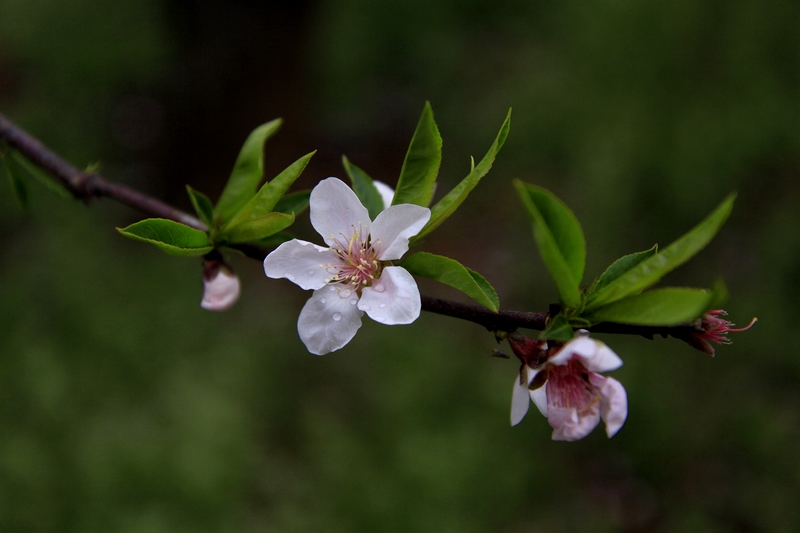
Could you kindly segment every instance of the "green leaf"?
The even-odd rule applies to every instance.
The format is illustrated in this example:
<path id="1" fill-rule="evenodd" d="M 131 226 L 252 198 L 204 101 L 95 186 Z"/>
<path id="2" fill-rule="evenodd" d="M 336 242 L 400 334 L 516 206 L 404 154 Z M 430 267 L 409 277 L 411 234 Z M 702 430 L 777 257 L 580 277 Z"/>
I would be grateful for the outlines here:
<path id="1" fill-rule="evenodd" d="M 198 216 L 210 231 L 213 227 L 213 222 L 214 215 L 213 210 L 213 206 L 209 198 L 202 193 L 194 189 L 188 185 L 186 185 L 187 192 L 194 208 Z"/>
<path id="2" fill-rule="evenodd" d="M 197 256 L 206 254 L 213 249 L 208 240 L 208 235 L 204 232 L 170 220 L 153 218 L 140 221 L 125 228 L 116 228 L 122 235 L 135 240 L 153 244 L 168 254 L 178 256 Z"/>
<path id="3" fill-rule="evenodd" d="M 277 203 L 274 208 L 274 211 L 289 214 L 297 215 L 304 211 L 308 207 L 310 194 L 310 190 L 304 190 L 284 195 Z"/>
<path id="4" fill-rule="evenodd" d="M 250 241 L 250 244 L 262 248 L 272 248 L 277 246 L 287 241 L 291 240 L 295 237 L 290 233 L 281 231 L 262 239 Z"/>
<path id="5" fill-rule="evenodd" d="M 263 176 L 263 151 L 266 140 L 276 133 L 282 123 L 281 119 L 276 119 L 260 126 L 253 130 L 244 143 L 227 183 L 216 205 L 215 212 L 220 222 L 226 222 L 254 195 Z"/>
<path id="6" fill-rule="evenodd" d="M 434 230 L 443 222 L 452 215 L 485 175 L 489 172 L 498 153 L 502 147 L 508 135 L 510 127 L 511 108 L 508 113 L 492 145 L 487 153 L 476 167 L 471 157 L 471 170 L 468 176 L 464 179 L 445 196 L 431 208 L 431 217 L 429 221 L 419 234 L 411 239 L 411 245 Z"/>
<path id="7" fill-rule="evenodd" d="M 515 184 L 532 221 L 534 236 L 543 260 L 555 282 L 561 302 L 565 307 L 577 307 L 580 302 L 579 285 L 581 281 L 585 264 L 585 240 L 580 224 L 570 209 L 553 194 L 542 188 L 517 181 Z"/>
<path id="8" fill-rule="evenodd" d="M 292 224 L 295 218 L 293 214 L 288 214 L 276 212 L 271 212 L 259 217 L 241 223 L 229 229 L 221 238 L 230 243 L 239 243 L 262 240 L 284 229 Z"/>
<path id="9" fill-rule="evenodd" d="M 363 205 L 367 208 L 370 217 L 373 221 L 383 209 L 384 211 L 384 204 L 383 199 L 378 190 L 375 186 L 372 179 L 361 169 L 351 164 L 347 158 L 343 155 L 342 160 L 344 168 L 350 179 L 355 193 Z"/>
<path id="10" fill-rule="evenodd" d="M 446 284 L 463 292 L 480 304 L 495 312 L 499 310 L 499 300 L 495 291 L 485 278 L 476 272 L 462 265 L 455 260 L 445 257 L 425 252 L 421 252 L 408 256 L 398 264 L 411 273 Z"/>
<path id="11" fill-rule="evenodd" d="M 58 196 L 65 199 L 73 199 L 72 193 L 60 182 L 31 162 L 21 154 L 14 150 L 9 151 L 9 157 L 21 176 L 26 176 L 38 182 L 48 190 Z"/>
<path id="12" fill-rule="evenodd" d="M 610 284 L 635 266 L 657 253 L 658 246 L 654 245 L 653 247 L 647 250 L 626 255 L 618 259 L 608 267 L 598 279 L 592 288 L 592 293 L 600 290 Z"/>
<path id="13" fill-rule="evenodd" d="M 544 331 L 539 334 L 539 340 L 551 340 L 563 342 L 569 342 L 574 336 L 574 331 L 568 319 L 563 315 L 558 314 L 553 318 Z"/>
<path id="14" fill-rule="evenodd" d="M 614 281 L 589 296 L 584 310 L 589 311 L 593 310 L 642 291 L 656 283 L 666 274 L 686 262 L 708 244 L 717 233 L 728 217 L 732 209 L 736 194 L 730 194 L 713 212 L 690 231 L 671 244 L 662 251 L 643 261 L 623 274 Z"/>
<path id="15" fill-rule="evenodd" d="M 648 291 L 616 301 L 595 310 L 584 317 L 593 323 L 606 322 L 653 326 L 671 326 L 689 323 L 703 315 L 714 301 L 718 301 L 722 293 L 726 292 L 724 286 L 720 284 L 713 290 L 708 290 L 691 288 L 669 287 Z"/>
<path id="16" fill-rule="evenodd" d="M 273 211 L 278 202 L 292 184 L 301 174 L 307 165 L 310 159 L 315 153 L 314 151 L 302 157 L 293 163 L 272 180 L 264 184 L 255 196 L 254 196 L 237 212 L 223 229 L 223 233 L 227 233 L 235 227 L 240 224 L 265 215 Z"/>
<path id="17" fill-rule="evenodd" d="M 392 205 L 408 203 L 428 207 L 433 196 L 434 186 L 441 162 L 442 139 L 434 119 L 430 103 L 426 102 L 421 116 L 404 161 Z"/>
<path id="18" fill-rule="evenodd" d="M 4 171 L 8 178 L 14 195 L 20 207 L 24 209 L 28 204 L 28 196 L 26 187 L 16 166 L 8 155 L 1 155 L 0 159 L 2 163 L 0 167 Z"/>

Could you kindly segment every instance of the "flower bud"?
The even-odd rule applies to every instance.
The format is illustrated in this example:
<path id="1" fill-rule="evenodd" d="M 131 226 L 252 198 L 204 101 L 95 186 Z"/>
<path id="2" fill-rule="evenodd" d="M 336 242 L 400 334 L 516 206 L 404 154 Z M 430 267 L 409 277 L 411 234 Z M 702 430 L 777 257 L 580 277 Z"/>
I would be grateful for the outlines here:
<path id="1" fill-rule="evenodd" d="M 203 298 L 201 302 L 201 307 L 208 310 L 219 311 L 224 311 L 231 307 L 238 299 L 240 295 L 240 281 L 230 267 L 223 262 L 218 260 L 206 260 L 204 264 L 203 280 L 204 288 Z"/>

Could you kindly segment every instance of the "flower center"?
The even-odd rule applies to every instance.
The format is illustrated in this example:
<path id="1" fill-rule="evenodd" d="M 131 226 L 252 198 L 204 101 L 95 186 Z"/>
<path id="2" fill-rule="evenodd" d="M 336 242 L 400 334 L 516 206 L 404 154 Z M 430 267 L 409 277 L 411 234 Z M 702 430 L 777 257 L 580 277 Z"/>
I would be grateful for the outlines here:
<path id="1" fill-rule="evenodd" d="M 572 360 L 565 365 L 550 365 L 548 369 L 547 394 L 548 404 L 562 408 L 574 408 L 580 413 L 584 412 L 600 399 L 597 389 L 589 381 L 588 371 L 580 362 Z"/>
<path id="2" fill-rule="evenodd" d="M 326 269 L 331 275 L 330 283 L 341 283 L 347 285 L 349 290 L 356 291 L 363 286 L 369 286 L 375 278 L 379 277 L 382 266 L 377 259 L 379 252 L 380 241 L 371 239 L 367 227 L 360 223 L 353 227 L 353 233 L 349 238 L 342 234 L 334 240 L 332 248 L 336 253 L 341 261 L 337 264 L 326 265 Z"/>

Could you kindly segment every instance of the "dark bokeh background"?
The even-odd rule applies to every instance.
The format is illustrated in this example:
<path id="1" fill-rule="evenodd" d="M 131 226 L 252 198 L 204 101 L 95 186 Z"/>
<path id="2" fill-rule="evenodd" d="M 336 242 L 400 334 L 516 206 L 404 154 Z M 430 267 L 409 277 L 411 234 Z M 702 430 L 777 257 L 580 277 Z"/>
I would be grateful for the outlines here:
<path id="1" fill-rule="evenodd" d="M 709 358 L 674 340 L 605 337 L 626 363 L 615 375 L 629 390 L 628 424 L 610 441 L 599 430 L 580 443 L 551 443 L 549 425 L 533 411 L 518 428 L 508 427 L 509 395 L 517 364 L 488 357 L 496 341 L 478 326 L 427 314 L 411 326 L 391 328 L 366 321 L 353 343 L 321 359 L 306 353 L 295 332 L 295 319 L 307 295 L 286 281 L 266 280 L 257 262 L 231 258 L 245 285 L 241 303 L 224 315 L 201 311 L 201 266 L 197 260 L 168 258 L 152 247 L 122 239 L 112 230 L 142 216 L 107 200 L 85 207 L 32 186 L 29 210 L 16 207 L 7 182 L 0 183 L 0 531 L 193 531 L 550 531 L 795 531 L 800 523 L 800 354 L 795 330 L 800 307 L 800 64 L 797 1 L 541 2 L 526 0 L 342 0 L 287 2 L 244 1 L 66 0 L 55 2 L 0 0 L 0 110 L 78 166 L 100 161 L 102 174 L 189 209 L 184 183 L 217 197 L 245 135 L 258 124 L 282 115 L 286 125 L 267 147 L 268 176 L 314 148 L 319 150 L 298 185 L 308 188 L 327 175 L 343 175 L 338 162 L 343 153 L 375 177 L 394 184 L 423 102 L 431 100 L 445 141 L 440 195 L 467 173 L 470 155 L 483 156 L 509 107 L 515 108 L 509 140 L 478 193 L 426 243 L 426 250 L 454 257 L 488 276 L 506 308 L 544 310 L 555 297 L 510 182 L 516 177 L 551 188 L 571 206 L 583 223 L 588 241 L 588 279 L 617 256 L 673 240 L 703 217 L 731 190 L 740 191 L 735 212 L 715 243 L 667 281 L 706 287 L 721 275 L 731 289 L 730 318 L 742 324 L 757 314 L 760 324 Z M 423 283 L 426 293 L 459 298 L 455 293 Z M 314 238 L 306 220 L 295 227 L 304 238 Z"/>

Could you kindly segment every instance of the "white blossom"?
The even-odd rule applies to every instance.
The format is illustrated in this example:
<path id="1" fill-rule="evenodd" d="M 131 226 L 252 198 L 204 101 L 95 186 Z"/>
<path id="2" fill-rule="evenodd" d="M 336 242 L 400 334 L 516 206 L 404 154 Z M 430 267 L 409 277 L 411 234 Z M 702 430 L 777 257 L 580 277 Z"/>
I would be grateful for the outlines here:
<path id="1" fill-rule="evenodd" d="M 380 323 L 391 325 L 412 323 L 419 316 L 421 307 L 419 290 L 412 276 L 403 268 L 387 263 L 401 257 L 408 249 L 409 238 L 420 232 L 430 218 L 430 209 L 410 204 L 390 206 L 371 221 L 367 210 L 348 186 L 336 178 L 329 178 L 320 182 L 312 191 L 310 198 L 310 215 L 312 226 L 322 236 L 327 248 L 297 239 L 283 243 L 264 260 L 265 274 L 271 278 L 285 278 L 314 293 L 303 308 L 298 319 L 298 331 L 301 339 L 311 353 L 321 355 L 341 348 L 351 340 L 360 326 L 363 313 Z"/>

